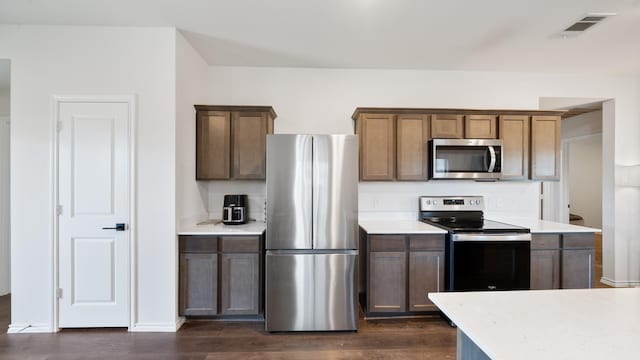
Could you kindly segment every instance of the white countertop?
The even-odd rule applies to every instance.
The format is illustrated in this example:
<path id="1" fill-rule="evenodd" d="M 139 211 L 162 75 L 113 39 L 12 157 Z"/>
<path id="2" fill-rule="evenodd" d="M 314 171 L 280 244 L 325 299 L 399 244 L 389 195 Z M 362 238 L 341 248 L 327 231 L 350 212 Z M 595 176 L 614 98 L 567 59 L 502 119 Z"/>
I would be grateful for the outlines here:
<path id="1" fill-rule="evenodd" d="M 370 234 L 444 234 L 446 231 L 437 227 L 429 225 L 417 220 L 376 220 L 371 219 L 367 220 L 360 220 L 359 225 Z M 488 217 L 488 219 L 492 220 L 529 228 L 532 233 L 573 233 L 596 232 L 602 232 L 599 229 L 541 220 L 522 218 L 510 218 Z"/>
<path id="2" fill-rule="evenodd" d="M 511 218 L 487 217 L 491 220 L 498 221 L 528 228 L 531 230 L 531 233 L 568 233 L 601 232 L 601 229 L 587 227 L 555 222 L 543 220 L 522 218 Z"/>
<path id="3" fill-rule="evenodd" d="M 640 334 L 640 288 L 612 288 L 604 289 L 526 291 L 429 293 L 428 297 L 479 347 L 492 359 L 640 359 L 640 349 L 637 345 Z"/>
<path id="4" fill-rule="evenodd" d="M 198 225 L 194 223 L 182 227 L 178 233 L 178 235 L 260 235 L 266 230 L 266 224 L 260 221 L 251 221 L 245 224 L 238 225 L 210 224 Z"/>
<path id="5" fill-rule="evenodd" d="M 359 225 L 369 234 L 446 234 L 446 231 L 437 227 L 429 225 L 417 220 L 360 220 Z"/>

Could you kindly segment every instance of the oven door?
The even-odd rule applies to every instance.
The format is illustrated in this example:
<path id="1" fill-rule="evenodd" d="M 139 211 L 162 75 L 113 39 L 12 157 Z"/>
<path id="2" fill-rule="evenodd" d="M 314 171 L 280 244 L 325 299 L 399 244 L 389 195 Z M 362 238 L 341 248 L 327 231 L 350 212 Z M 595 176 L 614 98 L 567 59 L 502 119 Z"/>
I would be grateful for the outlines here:
<path id="1" fill-rule="evenodd" d="M 497 179 L 501 176 L 502 154 L 502 140 L 468 139 L 432 139 L 430 145 L 430 155 L 431 161 L 430 174 L 430 178 L 435 179 Z"/>
<path id="2" fill-rule="evenodd" d="M 526 233 L 517 234 L 452 234 L 448 243 L 448 267 L 446 283 L 448 291 L 476 291 L 499 290 L 528 290 L 530 286 L 530 249 L 531 233 Z"/>

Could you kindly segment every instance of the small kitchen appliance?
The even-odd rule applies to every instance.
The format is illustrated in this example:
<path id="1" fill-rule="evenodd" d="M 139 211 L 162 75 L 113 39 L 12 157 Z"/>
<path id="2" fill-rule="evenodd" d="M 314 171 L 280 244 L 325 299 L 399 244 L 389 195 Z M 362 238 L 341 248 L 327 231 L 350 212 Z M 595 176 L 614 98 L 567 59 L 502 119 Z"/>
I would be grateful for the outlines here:
<path id="1" fill-rule="evenodd" d="M 248 219 L 248 202 L 246 194 L 232 194 L 230 195 L 225 195 L 224 200 L 222 218 L 223 223 L 227 225 L 237 225 L 246 223 Z"/>
<path id="2" fill-rule="evenodd" d="M 423 196 L 419 198 L 420 220 L 428 224 L 447 230 L 445 250 L 445 291 L 528 290 L 530 286 L 530 248 L 531 236 L 530 229 L 504 223 L 484 219 L 484 198 L 480 196 Z"/>

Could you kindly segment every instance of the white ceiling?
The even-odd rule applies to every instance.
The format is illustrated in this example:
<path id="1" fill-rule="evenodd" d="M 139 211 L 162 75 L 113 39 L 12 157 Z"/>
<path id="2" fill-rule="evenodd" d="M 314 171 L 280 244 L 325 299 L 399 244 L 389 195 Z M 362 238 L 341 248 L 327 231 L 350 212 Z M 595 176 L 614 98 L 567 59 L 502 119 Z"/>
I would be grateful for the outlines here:
<path id="1" fill-rule="evenodd" d="M 32 0 L 26 1 L 0 0 L 0 23 L 31 24 L 149 26 L 174 26 L 180 29 L 210 65 L 307 67 L 468 70 L 622 73 L 640 73 L 640 0 L 225 0 Z M 560 39 L 558 33 L 590 12 L 612 12 L 618 14 L 574 38 Z"/>

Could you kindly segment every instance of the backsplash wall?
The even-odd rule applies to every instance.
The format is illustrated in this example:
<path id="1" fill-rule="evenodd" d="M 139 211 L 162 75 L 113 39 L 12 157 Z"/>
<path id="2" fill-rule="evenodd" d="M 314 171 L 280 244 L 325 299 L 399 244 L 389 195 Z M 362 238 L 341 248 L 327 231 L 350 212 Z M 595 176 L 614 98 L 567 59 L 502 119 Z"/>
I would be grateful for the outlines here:
<path id="1" fill-rule="evenodd" d="M 540 182 L 486 182 L 433 180 L 426 182 L 360 182 L 359 187 L 359 219 L 418 219 L 418 196 L 476 195 L 485 197 L 485 216 L 496 218 L 523 217 L 528 218 L 539 218 L 539 196 Z"/>
<path id="2" fill-rule="evenodd" d="M 364 219 L 417 219 L 418 213 L 418 197 L 424 195 L 479 195 L 485 197 L 485 213 L 487 217 L 500 218 L 518 217 L 533 218 L 539 218 L 539 196 L 540 182 L 499 182 L 450 181 L 435 180 L 426 182 L 359 182 L 359 218 Z M 258 221 L 264 221 L 264 208 L 266 196 L 266 186 L 264 181 L 210 181 L 208 187 L 208 209 L 209 217 L 213 219 L 220 219 L 222 212 L 223 198 L 225 194 L 247 194 L 249 201 L 249 217 Z"/>

